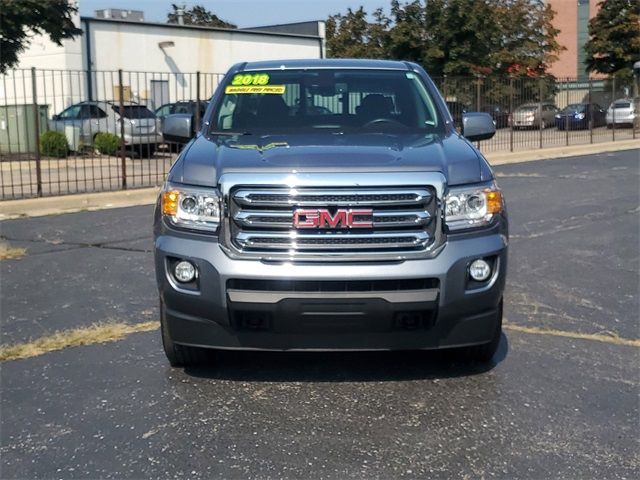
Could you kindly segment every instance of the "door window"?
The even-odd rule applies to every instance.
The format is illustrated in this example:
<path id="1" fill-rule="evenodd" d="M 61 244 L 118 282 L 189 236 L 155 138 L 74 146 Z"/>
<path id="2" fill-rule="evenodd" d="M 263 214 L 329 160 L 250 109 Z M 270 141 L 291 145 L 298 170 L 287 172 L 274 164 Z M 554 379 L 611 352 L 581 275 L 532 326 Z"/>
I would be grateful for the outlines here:
<path id="1" fill-rule="evenodd" d="M 69 120 L 78 118 L 81 106 L 79 105 L 73 105 L 62 112 L 59 116 L 60 119 Z"/>
<path id="2" fill-rule="evenodd" d="M 96 118 L 94 119 L 103 118 L 107 116 L 105 112 L 96 105 L 82 105 L 80 109 L 79 114 L 80 118 L 85 119 Z"/>

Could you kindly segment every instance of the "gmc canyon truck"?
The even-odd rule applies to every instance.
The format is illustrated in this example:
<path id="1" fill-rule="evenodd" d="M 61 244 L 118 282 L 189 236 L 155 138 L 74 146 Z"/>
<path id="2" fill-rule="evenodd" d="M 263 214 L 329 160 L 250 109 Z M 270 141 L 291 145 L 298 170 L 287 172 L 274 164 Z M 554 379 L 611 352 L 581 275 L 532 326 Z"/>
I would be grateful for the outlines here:
<path id="1" fill-rule="evenodd" d="M 169 173 L 158 200 L 154 224 L 156 277 L 160 296 L 161 334 L 166 355 L 172 366 L 192 365 L 205 360 L 210 349 L 291 350 L 323 351 L 457 348 L 473 361 L 490 361 L 501 337 L 503 293 L 507 263 L 508 228 L 505 203 L 487 161 L 471 142 L 491 138 L 496 129 L 489 114 L 464 113 L 459 134 L 441 95 L 425 71 L 417 64 L 397 61 L 359 60 L 289 60 L 237 64 L 227 73 L 210 102 L 197 135 L 182 150 Z"/>

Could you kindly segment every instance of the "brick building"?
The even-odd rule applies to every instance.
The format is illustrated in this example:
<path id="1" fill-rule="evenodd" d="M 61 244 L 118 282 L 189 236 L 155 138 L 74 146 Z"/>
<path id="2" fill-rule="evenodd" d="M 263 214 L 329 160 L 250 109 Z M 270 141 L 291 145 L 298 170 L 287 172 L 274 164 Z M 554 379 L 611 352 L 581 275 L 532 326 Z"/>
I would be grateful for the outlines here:
<path id="1" fill-rule="evenodd" d="M 556 40 L 567 49 L 559 54 L 559 59 L 551 65 L 549 72 L 558 78 L 576 78 L 580 81 L 586 81 L 589 77 L 585 69 L 585 56 L 584 46 L 589 39 L 588 28 L 589 20 L 597 14 L 601 0 L 546 0 L 556 13 L 553 23 L 560 31 Z M 592 74 L 590 78 L 601 78 L 601 76 Z"/>

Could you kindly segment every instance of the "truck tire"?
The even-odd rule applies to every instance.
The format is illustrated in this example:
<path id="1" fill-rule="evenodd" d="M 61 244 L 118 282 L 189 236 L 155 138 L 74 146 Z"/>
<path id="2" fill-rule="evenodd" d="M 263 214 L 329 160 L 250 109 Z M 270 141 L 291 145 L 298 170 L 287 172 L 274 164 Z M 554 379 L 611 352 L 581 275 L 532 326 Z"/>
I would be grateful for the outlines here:
<path id="1" fill-rule="evenodd" d="M 492 359 L 498 348 L 500 342 L 502 331 L 503 301 L 501 298 L 497 314 L 497 326 L 491 341 L 485 344 L 471 346 L 460 349 L 460 355 L 463 360 L 468 362 L 487 363 Z"/>
<path id="2" fill-rule="evenodd" d="M 211 353 L 206 349 L 175 344 L 171 338 L 168 328 L 164 306 L 161 300 L 160 305 L 160 314 L 162 342 L 165 354 L 169 362 L 172 367 L 181 367 L 196 366 L 208 362 L 211 358 Z"/>

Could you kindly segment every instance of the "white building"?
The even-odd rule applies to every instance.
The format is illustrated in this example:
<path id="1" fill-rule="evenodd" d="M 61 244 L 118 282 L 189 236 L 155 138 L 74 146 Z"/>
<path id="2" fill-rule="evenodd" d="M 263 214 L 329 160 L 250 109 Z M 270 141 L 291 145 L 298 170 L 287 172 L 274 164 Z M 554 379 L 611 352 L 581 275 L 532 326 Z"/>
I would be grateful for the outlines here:
<path id="1" fill-rule="evenodd" d="M 268 26 L 251 29 L 229 29 L 102 18 L 78 17 L 76 21 L 83 31 L 83 35 L 71 40 L 64 40 L 61 46 L 55 45 L 45 36 L 34 37 L 28 49 L 21 55 L 18 70 L 10 73 L 0 84 L 0 104 L 32 103 L 31 88 L 32 72 L 26 69 L 36 68 L 37 99 L 39 104 L 49 104 L 49 114 L 57 113 L 70 104 L 89 99 L 116 100 L 120 91 L 119 69 L 123 71 L 122 88 L 124 98 L 146 103 L 153 107 L 174 101 L 210 97 L 224 72 L 232 65 L 239 62 L 274 59 L 319 58 L 323 56 L 324 42 L 324 22 L 308 22 L 316 28 L 308 30 L 318 34 L 300 34 L 300 24 L 294 24 L 290 30 L 283 24 L 274 29 Z M 199 76 L 200 90 L 196 88 Z"/>

